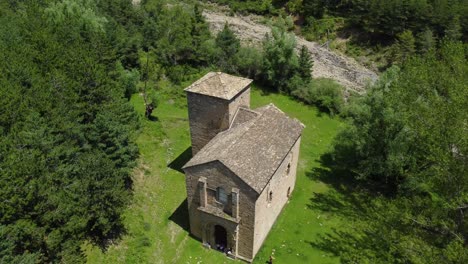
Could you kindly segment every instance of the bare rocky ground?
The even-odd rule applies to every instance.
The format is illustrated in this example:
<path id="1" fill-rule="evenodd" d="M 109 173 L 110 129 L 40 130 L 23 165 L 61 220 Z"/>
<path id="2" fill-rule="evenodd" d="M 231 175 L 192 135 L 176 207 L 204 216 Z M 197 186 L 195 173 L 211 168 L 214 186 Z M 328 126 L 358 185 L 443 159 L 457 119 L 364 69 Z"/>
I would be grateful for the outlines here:
<path id="1" fill-rule="evenodd" d="M 322 47 L 318 43 L 308 41 L 296 35 L 297 47 L 300 48 L 303 44 L 308 48 L 312 55 L 314 61 L 314 65 L 312 73 L 314 77 L 323 77 L 333 79 L 345 87 L 348 93 L 351 91 L 361 93 L 365 92 L 365 88 L 368 83 L 375 81 L 378 77 L 376 73 L 357 63 L 354 59 Z M 241 40 L 243 44 L 252 45 L 259 45 L 266 33 L 270 33 L 270 28 L 266 25 L 260 23 L 261 17 L 252 15 L 246 16 L 234 15 L 236 16 L 229 16 L 228 13 L 221 11 L 205 10 L 203 13 L 207 21 L 210 25 L 210 30 L 215 33 L 219 32 L 223 28 L 226 21 L 232 30 L 236 33 Z"/>

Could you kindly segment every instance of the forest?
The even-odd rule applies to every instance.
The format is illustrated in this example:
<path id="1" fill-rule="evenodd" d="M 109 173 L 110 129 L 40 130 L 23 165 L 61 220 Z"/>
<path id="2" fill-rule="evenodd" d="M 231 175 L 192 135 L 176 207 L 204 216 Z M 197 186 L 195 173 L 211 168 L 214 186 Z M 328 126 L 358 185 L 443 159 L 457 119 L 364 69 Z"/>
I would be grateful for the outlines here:
<path id="1" fill-rule="evenodd" d="M 171 98 L 183 98 L 183 87 L 208 71 L 221 71 L 254 79 L 265 93 L 283 94 L 345 123 L 320 161 L 328 169 L 325 174 L 347 184 L 352 192 L 347 199 L 359 200 L 361 215 L 349 214 L 350 220 L 357 221 L 353 231 L 339 231 L 320 238 L 311 238 L 313 246 L 338 255 L 343 263 L 468 263 L 468 45 L 468 3 L 463 0 L 370 1 L 352 0 L 321 1 L 315 0 L 210 1 L 230 6 L 232 12 L 260 14 L 274 19 L 271 34 L 267 34 L 260 46 L 244 46 L 227 24 L 219 33 L 213 35 L 201 12 L 208 1 L 146 0 L 135 6 L 131 0 L 4 0 L 0 5 L 0 263 L 81 263 L 87 260 L 82 246 L 88 242 L 104 251 L 126 231 L 122 216 L 133 197 L 133 173 L 140 154 L 136 139 L 141 130 L 143 118 L 156 122 L 161 91 Z M 379 62 L 380 78 L 368 87 L 365 94 L 344 96 L 344 88 L 333 80 L 312 78 L 311 71 L 314 62 L 305 47 L 297 50 L 293 31 L 315 41 L 327 41 L 343 34 L 352 34 L 347 53 L 355 51 L 361 56 L 376 53 L 371 59 Z M 143 96 L 145 113 L 139 113 L 129 101 L 137 93 Z M 335 198 L 323 195 L 321 199 L 331 201 Z M 302 22 L 291 26 L 293 18 Z"/>

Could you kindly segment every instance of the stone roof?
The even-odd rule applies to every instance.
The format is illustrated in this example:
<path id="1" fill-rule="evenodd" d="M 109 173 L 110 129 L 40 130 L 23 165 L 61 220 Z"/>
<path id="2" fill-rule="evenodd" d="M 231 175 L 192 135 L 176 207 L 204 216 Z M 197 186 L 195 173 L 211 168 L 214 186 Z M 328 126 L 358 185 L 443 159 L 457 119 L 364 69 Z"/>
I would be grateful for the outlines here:
<path id="1" fill-rule="evenodd" d="M 201 78 L 185 89 L 185 91 L 195 93 L 206 95 L 223 99 L 230 100 L 250 84 L 253 80 L 240 77 L 234 76 L 220 72 L 210 72 Z"/>
<path id="2" fill-rule="evenodd" d="M 247 108 L 241 107 L 240 106 L 235 114 L 234 118 L 230 125 L 230 129 L 231 128 L 246 122 L 258 116 L 260 113 L 254 111 Z"/>
<path id="3" fill-rule="evenodd" d="M 230 129 L 224 131 L 219 133 L 190 160 L 183 168 L 187 168 L 217 160 L 222 163 L 239 177 L 254 190 L 258 193 L 261 193 L 275 172 L 289 152 L 301 134 L 304 127 L 298 120 L 290 118 L 272 104 L 253 110 L 249 110 L 240 108 L 235 119 L 243 118 L 242 123 L 234 120 Z M 245 120 L 246 116 L 250 116 L 250 120 Z M 253 112 L 257 114 L 250 114 L 246 112 Z"/>

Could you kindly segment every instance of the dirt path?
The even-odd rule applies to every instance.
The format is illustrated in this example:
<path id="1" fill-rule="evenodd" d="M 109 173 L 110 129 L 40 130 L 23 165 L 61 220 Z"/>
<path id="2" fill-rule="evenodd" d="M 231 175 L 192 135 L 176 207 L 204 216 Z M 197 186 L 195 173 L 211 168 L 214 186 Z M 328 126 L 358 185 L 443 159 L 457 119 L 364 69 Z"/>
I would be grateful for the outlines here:
<path id="1" fill-rule="evenodd" d="M 305 45 L 310 51 L 314 60 L 313 77 L 324 77 L 333 79 L 344 86 L 348 89 L 362 94 L 365 90 L 365 85 L 377 79 L 377 74 L 359 64 L 353 59 L 344 55 L 331 51 L 321 46 L 317 43 L 308 41 L 300 37 L 296 36 L 297 43 L 298 47 Z M 203 14 L 210 25 L 211 30 L 216 33 L 220 31 L 226 22 L 230 25 L 231 29 L 237 34 L 243 43 L 258 45 L 264 37 L 266 33 L 270 32 L 270 28 L 263 24 L 259 23 L 260 17 L 252 16 L 229 16 L 225 13 L 211 10 L 205 10 Z"/>

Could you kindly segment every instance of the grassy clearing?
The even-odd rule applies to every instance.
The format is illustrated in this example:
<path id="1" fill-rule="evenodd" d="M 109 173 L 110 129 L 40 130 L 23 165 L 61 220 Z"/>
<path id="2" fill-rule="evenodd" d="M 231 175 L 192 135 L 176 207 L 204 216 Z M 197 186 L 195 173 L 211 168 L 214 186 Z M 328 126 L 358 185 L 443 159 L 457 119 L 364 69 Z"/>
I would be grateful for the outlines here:
<path id="1" fill-rule="evenodd" d="M 187 150 L 190 146 L 189 129 L 185 99 L 178 94 L 163 92 L 159 106 L 154 113 L 158 120 L 149 121 L 143 118 L 144 109 L 143 100 L 138 94 L 131 98 L 136 110 L 142 115 L 142 128 L 138 140 L 141 156 L 139 165 L 134 172 L 134 196 L 124 216 L 127 233 L 104 253 L 97 248 L 86 244 L 84 248 L 89 263 L 232 263 L 223 254 L 210 250 L 204 249 L 198 241 L 188 235 L 188 223 L 183 202 L 186 197 L 184 175 L 177 170 L 187 159 Z M 265 263 L 271 253 L 279 263 L 337 263 L 338 259 L 313 246 L 309 243 L 341 224 L 339 218 L 309 206 L 314 193 L 325 193 L 329 187 L 325 184 L 311 178 L 312 168 L 319 166 L 318 158 L 328 149 L 332 139 L 341 125 L 340 121 L 318 113 L 316 109 L 294 101 L 284 95 L 272 94 L 265 95 L 257 89 L 252 90 L 252 108 L 273 103 L 289 115 L 297 118 L 306 125 L 302 142 L 296 187 L 291 200 L 287 205 L 270 233 L 256 259 L 255 263 Z"/>

